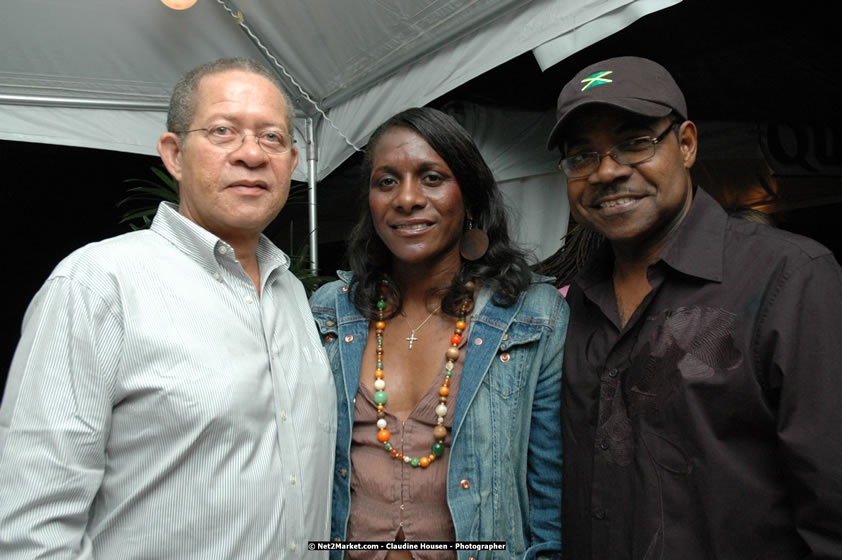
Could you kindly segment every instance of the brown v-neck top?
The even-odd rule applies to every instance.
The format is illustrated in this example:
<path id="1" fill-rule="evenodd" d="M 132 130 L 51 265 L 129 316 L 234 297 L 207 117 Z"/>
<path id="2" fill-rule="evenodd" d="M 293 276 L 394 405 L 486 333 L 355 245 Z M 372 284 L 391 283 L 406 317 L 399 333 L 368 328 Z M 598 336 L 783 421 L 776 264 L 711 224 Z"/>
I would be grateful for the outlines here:
<path id="1" fill-rule="evenodd" d="M 351 490 L 350 513 L 346 539 L 354 541 L 394 541 L 401 527 L 406 541 L 454 541 L 455 533 L 446 497 L 447 469 L 449 458 L 454 408 L 465 357 L 464 347 L 469 335 L 465 333 L 460 344 L 462 351 L 454 365 L 444 424 L 448 429 L 444 454 L 426 468 L 415 467 L 391 457 L 377 439 L 377 411 L 371 392 L 361 383 L 355 398 L 351 453 Z M 439 389 L 443 383 L 446 361 L 442 353 L 442 361 L 438 375 L 404 423 L 391 413 L 387 404 L 385 411 L 392 442 L 401 452 L 412 457 L 429 456 L 434 439 L 432 433 L 437 418 L 435 409 L 439 402 Z M 456 551 L 412 551 L 412 557 L 418 559 L 456 558 Z M 384 559 L 388 551 L 379 551 L 373 557 L 371 551 L 349 552 L 347 557 Z"/>

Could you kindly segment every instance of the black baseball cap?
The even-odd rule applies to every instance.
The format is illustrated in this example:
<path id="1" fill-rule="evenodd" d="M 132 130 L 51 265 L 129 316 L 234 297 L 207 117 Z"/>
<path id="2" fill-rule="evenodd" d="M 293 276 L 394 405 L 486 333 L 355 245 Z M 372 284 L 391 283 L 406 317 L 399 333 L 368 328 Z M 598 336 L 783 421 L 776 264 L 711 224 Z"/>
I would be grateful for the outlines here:
<path id="1" fill-rule="evenodd" d="M 586 67 L 564 86 L 558 98 L 556 115 L 557 121 L 548 139 L 547 147 L 551 150 L 560 143 L 562 128 L 571 113 L 583 106 L 595 103 L 608 104 L 641 115 L 654 118 L 666 116 L 674 111 L 680 115 L 683 119 L 687 119 L 687 109 L 683 94 L 673 78 L 663 66 L 645 58 L 626 56 L 604 60 Z"/>

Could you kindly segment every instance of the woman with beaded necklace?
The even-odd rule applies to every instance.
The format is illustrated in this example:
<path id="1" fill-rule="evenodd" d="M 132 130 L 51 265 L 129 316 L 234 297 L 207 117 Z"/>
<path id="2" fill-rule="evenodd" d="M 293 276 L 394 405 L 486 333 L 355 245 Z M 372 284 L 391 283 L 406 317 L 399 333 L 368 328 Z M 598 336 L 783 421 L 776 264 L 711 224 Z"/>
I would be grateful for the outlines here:
<path id="1" fill-rule="evenodd" d="M 523 253 L 510 241 L 502 199 L 492 174 L 469 135 L 452 117 L 433 109 L 423 108 L 401 112 L 382 124 L 370 138 L 363 165 L 366 207 L 350 235 L 348 253 L 351 272 L 339 272 L 340 280 L 322 287 L 310 300 L 334 373 L 339 412 L 333 496 L 332 536 L 339 541 L 504 541 L 507 549 L 493 556 L 519 558 L 560 552 L 561 454 L 559 423 L 562 351 L 568 316 L 566 304 L 547 278 L 531 275 Z M 365 558 L 456 558 L 457 552 L 393 551 L 336 553 Z M 476 551 L 459 551 L 459 557 L 476 556 Z"/>

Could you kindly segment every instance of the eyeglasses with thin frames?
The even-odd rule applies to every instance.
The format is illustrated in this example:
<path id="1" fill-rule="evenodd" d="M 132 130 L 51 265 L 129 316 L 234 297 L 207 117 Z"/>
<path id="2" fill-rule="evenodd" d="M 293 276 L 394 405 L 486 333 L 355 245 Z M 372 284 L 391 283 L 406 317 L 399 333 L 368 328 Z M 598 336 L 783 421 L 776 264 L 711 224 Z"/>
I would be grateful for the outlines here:
<path id="1" fill-rule="evenodd" d="M 294 143 L 294 139 L 287 133 L 277 130 L 270 130 L 255 134 L 244 134 L 232 126 L 222 125 L 213 125 L 209 127 L 188 130 L 183 133 L 204 132 L 209 142 L 214 145 L 221 147 L 229 151 L 233 151 L 239 148 L 248 136 L 254 136 L 260 148 L 269 155 L 279 155 L 290 151 Z"/>
<path id="2" fill-rule="evenodd" d="M 558 162 L 558 168 L 565 174 L 568 179 L 576 179 L 585 177 L 596 171 L 599 167 L 603 157 L 610 156 L 617 164 L 632 166 L 645 162 L 653 158 L 656 152 L 655 146 L 660 143 L 673 128 L 680 124 L 673 121 L 666 130 L 654 137 L 645 136 L 627 140 L 616 145 L 604 153 L 592 151 L 578 153 L 572 156 L 563 158 Z"/>

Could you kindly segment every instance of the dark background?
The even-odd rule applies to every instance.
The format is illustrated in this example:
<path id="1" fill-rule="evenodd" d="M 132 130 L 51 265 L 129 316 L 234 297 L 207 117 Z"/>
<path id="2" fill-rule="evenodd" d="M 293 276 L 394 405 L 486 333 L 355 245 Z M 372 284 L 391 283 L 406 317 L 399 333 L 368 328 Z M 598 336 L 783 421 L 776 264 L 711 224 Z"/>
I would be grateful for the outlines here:
<path id="1" fill-rule="evenodd" d="M 456 99 L 542 111 L 554 106 L 559 89 L 577 71 L 590 63 L 613 56 L 636 55 L 652 58 L 668 68 L 686 94 L 691 120 L 761 124 L 780 123 L 819 130 L 831 140 L 831 168 L 842 168 L 839 102 L 842 97 L 842 75 L 838 59 L 838 1 L 808 1 L 793 4 L 686 0 L 680 4 L 645 17 L 625 29 L 581 51 L 542 73 L 529 52 L 475 79 L 430 104 L 437 106 Z M 122 212 L 116 205 L 126 194 L 126 180 L 136 178 L 155 179 L 148 168 L 159 164 L 159 158 L 88 149 L 0 141 L 6 177 L 2 196 L 3 236 L 7 241 L 7 286 L 0 347 L 0 391 L 20 333 L 21 321 L 29 301 L 56 264 L 71 251 L 87 243 L 129 231 L 128 225 L 118 223 Z M 776 217 L 782 227 L 816 238 L 842 256 L 837 224 L 842 211 L 842 173 L 817 172 L 814 177 L 778 177 L 790 198 L 808 190 L 820 193 L 792 204 L 783 199 Z M 319 222 L 346 231 L 354 219 L 359 156 L 354 156 L 319 186 Z M 307 234 L 307 205 L 290 203 L 266 233 L 285 251 L 298 252 Z M 320 268 L 330 274 L 342 263 L 342 242 L 320 244 Z M 289 223 L 294 223 L 295 235 L 290 244 Z"/>

